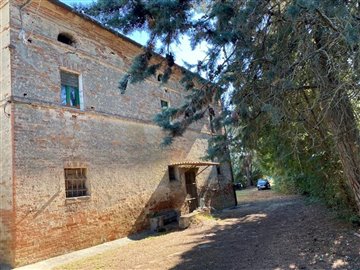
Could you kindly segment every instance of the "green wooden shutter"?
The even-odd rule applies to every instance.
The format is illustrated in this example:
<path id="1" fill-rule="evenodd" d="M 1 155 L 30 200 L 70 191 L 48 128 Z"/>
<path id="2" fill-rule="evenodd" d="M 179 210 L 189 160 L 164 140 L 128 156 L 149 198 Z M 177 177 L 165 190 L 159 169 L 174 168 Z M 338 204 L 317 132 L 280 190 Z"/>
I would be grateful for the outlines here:
<path id="1" fill-rule="evenodd" d="M 65 84 L 66 96 L 66 105 L 70 106 L 71 104 L 70 88 L 70 87 L 66 85 Z"/>

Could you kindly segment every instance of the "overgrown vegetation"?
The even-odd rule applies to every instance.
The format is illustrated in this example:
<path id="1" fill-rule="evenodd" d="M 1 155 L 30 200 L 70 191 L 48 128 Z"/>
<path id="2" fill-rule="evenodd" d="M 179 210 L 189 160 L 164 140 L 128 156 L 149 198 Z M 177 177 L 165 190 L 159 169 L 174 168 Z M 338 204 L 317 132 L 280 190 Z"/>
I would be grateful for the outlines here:
<path id="1" fill-rule="evenodd" d="M 340 216 L 358 225 L 360 220 L 356 213 L 356 204 L 347 185 L 345 177 L 342 170 L 342 165 L 338 155 L 331 136 L 324 137 L 326 130 L 320 125 L 317 133 L 310 134 L 307 124 L 303 122 L 296 122 L 290 123 L 283 122 L 276 125 L 272 124 L 271 121 L 265 121 L 260 124 L 256 123 L 252 127 L 250 123 L 244 129 L 255 129 L 250 134 L 252 135 L 247 137 L 247 131 L 238 128 L 231 131 L 232 136 L 238 137 L 238 140 L 234 140 L 233 147 L 235 151 L 240 148 L 238 141 L 242 142 L 246 140 L 247 150 L 243 148 L 240 155 L 237 155 L 234 159 L 237 163 L 234 170 L 238 173 L 236 179 L 245 185 L 249 185 L 244 165 L 249 164 L 249 154 L 251 157 L 251 172 L 250 177 L 253 181 L 263 176 L 271 176 L 275 184 L 273 187 L 278 191 L 288 194 L 300 194 L 308 196 L 312 200 L 318 200 L 337 211 Z"/>
<path id="2" fill-rule="evenodd" d="M 323 202 L 338 212 L 338 214 L 346 219 L 354 219 L 355 222 L 356 205 L 352 197 L 344 176 L 339 158 L 336 153 L 331 152 L 331 149 L 335 149 L 331 145 L 331 141 L 326 142 L 318 140 L 322 144 L 316 145 L 306 133 L 298 130 L 288 133 L 281 133 L 277 130 L 272 130 L 272 134 L 263 138 L 258 146 L 259 166 L 263 172 L 265 171 L 272 175 L 275 181 L 275 188 L 281 192 L 286 193 L 298 193 Z M 295 135 L 297 137 L 294 143 Z"/>
<path id="3" fill-rule="evenodd" d="M 98 17 L 101 21 L 126 32 L 141 29 L 150 32 L 150 38 L 142 56 L 137 57 L 129 71 L 121 82 L 122 91 L 126 90 L 127 82 L 136 82 L 155 73 L 158 68 L 166 69 L 167 79 L 171 75 L 175 55 L 170 45 L 177 42 L 184 35 L 190 36 L 194 47 L 204 41 L 208 44 L 207 57 L 194 66 L 187 66 L 194 73 L 186 72 L 181 80 L 189 96 L 181 107 L 165 110 L 155 120 L 168 134 L 165 143 L 171 143 L 175 136 L 181 136 L 192 123 L 208 114 L 208 105 L 223 99 L 225 111 L 213 119 L 213 127 L 220 129 L 226 126 L 229 136 L 214 136 L 210 142 L 209 156 L 221 159 L 230 147 L 237 157 L 247 153 L 255 153 L 261 169 L 274 177 L 280 190 L 287 192 L 298 192 L 319 198 L 335 209 L 346 209 L 350 212 L 360 214 L 360 138 L 359 134 L 360 92 L 359 86 L 360 34 L 360 5 L 355 1 L 326 0 L 322 1 L 302 0 L 279 1 L 275 0 L 237 0 L 219 1 L 195 0 L 113 1 L 100 0 L 85 12 Z M 161 66 L 150 66 L 152 49 L 166 56 Z M 194 16 L 194 9 L 198 11 L 203 16 Z M 155 43 L 161 41 L 162 46 L 157 49 Z M 199 75 L 207 77 L 205 82 Z"/>

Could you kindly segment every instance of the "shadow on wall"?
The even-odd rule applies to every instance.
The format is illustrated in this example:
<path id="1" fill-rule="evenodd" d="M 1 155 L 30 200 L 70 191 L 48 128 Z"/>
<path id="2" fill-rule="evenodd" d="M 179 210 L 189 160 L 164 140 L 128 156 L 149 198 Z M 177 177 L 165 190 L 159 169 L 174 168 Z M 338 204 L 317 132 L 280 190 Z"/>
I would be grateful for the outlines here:
<path id="1" fill-rule="evenodd" d="M 168 175 L 166 171 L 161 180 L 152 194 L 148 201 L 146 202 L 137 218 L 133 224 L 130 234 L 133 234 L 149 228 L 150 224 L 149 219 L 155 215 L 164 211 L 169 210 L 180 210 L 185 201 L 186 193 L 184 189 L 180 180 L 174 181 L 169 181 Z M 132 236 L 129 237 L 132 239 Z"/>
<path id="2" fill-rule="evenodd" d="M 187 196 L 188 196 L 185 184 L 185 172 L 192 171 L 195 169 L 179 168 L 177 172 L 177 179 L 169 182 L 168 172 L 166 171 L 157 187 L 149 199 L 144 206 L 133 225 L 130 233 L 133 234 L 150 227 L 149 219 L 154 216 L 168 210 L 175 210 L 182 213 L 188 213 L 190 205 L 187 202 Z M 220 209 L 230 206 L 234 206 L 233 191 L 232 183 L 224 184 L 219 180 L 218 180 L 216 175 L 213 171 L 200 186 L 197 186 L 198 194 L 198 206 L 205 206 Z"/>
<path id="3" fill-rule="evenodd" d="M 34 219 L 36 218 L 46 210 L 46 209 L 61 193 L 60 186 L 56 193 L 51 196 L 45 203 L 36 209 L 35 210 L 29 209 L 31 210 L 27 210 L 26 214 L 18 221 L 17 220 L 16 226 L 20 225 L 24 220 L 29 219 Z"/>
<path id="4" fill-rule="evenodd" d="M 0 270 L 10 270 L 14 268 L 10 267 L 10 265 L 6 264 L 0 262 Z"/>

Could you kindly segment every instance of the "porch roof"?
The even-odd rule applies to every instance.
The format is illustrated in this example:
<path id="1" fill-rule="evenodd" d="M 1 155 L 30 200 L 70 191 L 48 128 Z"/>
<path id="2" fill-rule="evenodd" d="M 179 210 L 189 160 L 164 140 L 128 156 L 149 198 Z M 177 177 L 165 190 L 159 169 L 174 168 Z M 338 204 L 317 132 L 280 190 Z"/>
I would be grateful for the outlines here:
<path id="1" fill-rule="evenodd" d="M 178 162 L 175 162 L 168 165 L 171 166 L 192 166 L 196 167 L 205 166 L 211 166 L 220 165 L 220 163 L 216 162 L 197 161 L 196 161 L 182 161 Z"/>

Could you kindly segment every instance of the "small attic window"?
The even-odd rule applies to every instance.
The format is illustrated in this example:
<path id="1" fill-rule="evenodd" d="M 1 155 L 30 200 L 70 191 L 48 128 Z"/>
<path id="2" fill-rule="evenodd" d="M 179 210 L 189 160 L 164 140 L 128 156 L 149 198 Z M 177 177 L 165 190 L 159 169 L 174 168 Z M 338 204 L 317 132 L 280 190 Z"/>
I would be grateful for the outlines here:
<path id="1" fill-rule="evenodd" d="M 71 37 L 73 36 L 67 33 L 60 33 L 58 36 L 57 40 L 60 42 L 64 43 L 68 45 L 73 46 L 75 45 L 75 41 L 73 37 Z"/>

